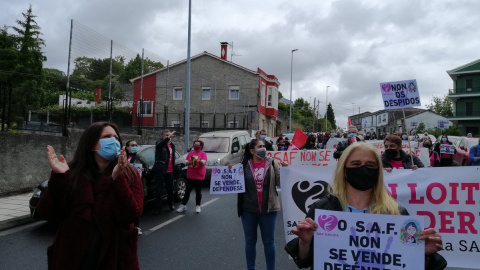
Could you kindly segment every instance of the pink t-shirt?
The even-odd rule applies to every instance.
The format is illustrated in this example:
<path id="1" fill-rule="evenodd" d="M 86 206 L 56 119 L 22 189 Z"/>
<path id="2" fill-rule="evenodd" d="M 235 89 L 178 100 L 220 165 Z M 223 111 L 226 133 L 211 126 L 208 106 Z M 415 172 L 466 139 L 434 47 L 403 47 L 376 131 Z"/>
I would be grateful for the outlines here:
<path id="1" fill-rule="evenodd" d="M 392 159 L 391 161 L 390 159 L 390 162 L 392 166 L 392 168 L 401 169 L 403 169 L 403 165 L 402 160 L 398 160 L 398 161 Z"/>
<path id="2" fill-rule="evenodd" d="M 204 180 L 205 178 L 206 172 L 206 168 L 204 164 L 198 162 L 195 168 L 190 165 L 188 166 L 187 171 L 187 178 L 191 179 Z M 207 156 L 205 152 L 201 151 L 197 153 L 196 151 L 192 151 L 187 154 L 186 161 L 190 161 L 192 156 L 200 160 L 202 160 L 207 161 Z"/>
<path id="3" fill-rule="evenodd" d="M 265 171 L 265 159 L 263 159 L 262 162 L 256 163 L 252 161 L 253 167 L 253 176 L 255 183 L 257 191 L 257 197 L 259 206 L 259 210 L 261 213 L 261 209 L 263 198 L 263 185 L 266 172 Z"/>
<path id="4" fill-rule="evenodd" d="M 173 153 L 172 148 L 170 144 L 169 143 L 167 144 L 169 151 L 170 155 L 169 156 L 168 166 L 167 169 L 167 173 L 172 173 L 173 171 L 173 165 L 175 161 L 173 159 L 172 161 Z"/>

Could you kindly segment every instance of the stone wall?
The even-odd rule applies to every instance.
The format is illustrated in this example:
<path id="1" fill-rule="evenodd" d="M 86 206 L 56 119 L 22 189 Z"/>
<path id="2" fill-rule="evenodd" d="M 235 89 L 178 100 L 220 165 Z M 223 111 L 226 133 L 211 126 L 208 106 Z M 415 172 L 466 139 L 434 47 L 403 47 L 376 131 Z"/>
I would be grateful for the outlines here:
<path id="1" fill-rule="evenodd" d="M 0 133 L 0 142 L 2 146 L 0 149 L 0 197 L 31 191 L 40 183 L 49 177 L 50 171 L 46 158 L 46 146 L 49 145 L 53 146 L 57 154 L 61 154 L 65 156 L 68 162 L 72 158 L 79 139 L 83 130 L 70 129 L 69 132 L 70 136 L 66 137 L 51 135 L 46 135 L 15 133 Z M 138 144 L 153 145 L 160 137 L 161 131 L 142 130 L 142 136 L 130 134 L 120 134 L 124 143 L 129 140 L 136 140 Z M 178 134 L 172 139 L 176 146 L 179 153 L 184 155 L 184 135 Z M 190 145 L 199 137 L 200 133 L 191 131 L 190 136 Z"/>

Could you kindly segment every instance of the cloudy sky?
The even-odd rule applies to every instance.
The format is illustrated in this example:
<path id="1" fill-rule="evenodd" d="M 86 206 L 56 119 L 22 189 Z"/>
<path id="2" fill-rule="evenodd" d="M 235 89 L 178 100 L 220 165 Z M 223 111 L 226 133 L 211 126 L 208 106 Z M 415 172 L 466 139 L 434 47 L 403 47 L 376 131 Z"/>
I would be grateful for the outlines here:
<path id="1" fill-rule="evenodd" d="M 244 0 L 238 1 L 216 0 L 192 0 L 192 31 L 191 56 L 205 51 L 220 55 L 220 41 L 234 43 L 234 62 L 254 71 L 259 67 L 268 73 L 276 76 L 281 83 L 280 90 L 287 99 L 290 94 L 290 70 L 292 50 L 298 49 L 293 56 L 293 99 L 301 97 L 312 102 L 315 97 L 320 100 L 322 115 L 325 110 L 326 89 L 329 85 L 328 102 L 332 103 L 338 125 L 346 127 L 348 115 L 359 112 L 382 110 L 383 106 L 379 86 L 380 82 L 417 79 L 423 109 L 430 102 L 433 96 L 444 96 L 452 86 L 452 82 L 446 71 L 471 62 L 480 58 L 479 24 L 480 1 L 472 0 L 400 0 L 340 0 L 336 1 L 326 0 Z M 61 0 L 0 0 L 2 11 L 0 25 L 14 25 L 31 3 L 46 44 L 45 51 L 48 60 L 44 67 L 61 69 L 66 72 L 70 23 L 71 19 L 133 50 L 139 51 L 143 48 L 158 55 L 172 63 L 185 59 L 187 52 L 188 0 L 153 0 L 133 1 L 119 0 L 85 1 Z"/>

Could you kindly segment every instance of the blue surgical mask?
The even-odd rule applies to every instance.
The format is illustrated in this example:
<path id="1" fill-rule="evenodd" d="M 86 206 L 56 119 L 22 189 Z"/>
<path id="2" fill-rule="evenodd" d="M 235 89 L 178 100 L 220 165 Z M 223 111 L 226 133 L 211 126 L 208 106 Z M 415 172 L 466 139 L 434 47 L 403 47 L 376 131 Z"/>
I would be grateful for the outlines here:
<path id="1" fill-rule="evenodd" d="M 98 154 L 107 160 L 113 160 L 119 156 L 120 154 L 120 149 L 121 151 L 120 143 L 114 138 L 113 137 L 109 138 L 99 139 L 101 147 L 98 151 L 97 149 Z"/>
<path id="2" fill-rule="evenodd" d="M 348 136 L 348 138 L 351 138 L 356 136 L 358 134 L 354 133 L 349 133 Z"/>
<path id="3" fill-rule="evenodd" d="M 407 135 L 402 135 L 402 139 L 405 140 L 408 138 Z"/>
<path id="4" fill-rule="evenodd" d="M 261 135 L 260 138 L 261 140 L 265 140 L 266 136 L 267 135 Z"/>
<path id="5" fill-rule="evenodd" d="M 447 141 L 447 138 L 442 138 L 442 141 L 445 142 Z"/>
<path id="6" fill-rule="evenodd" d="M 137 146 L 133 146 L 131 147 L 130 148 L 130 153 L 134 154 L 137 153 L 138 147 Z"/>

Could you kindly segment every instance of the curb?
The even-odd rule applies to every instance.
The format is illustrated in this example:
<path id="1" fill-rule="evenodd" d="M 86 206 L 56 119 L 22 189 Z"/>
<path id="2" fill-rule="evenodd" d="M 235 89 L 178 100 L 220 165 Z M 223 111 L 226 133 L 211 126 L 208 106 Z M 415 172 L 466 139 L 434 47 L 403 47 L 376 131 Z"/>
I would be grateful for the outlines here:
<path id="1" fill-rule="evenodd" d="M 18 226 L 30 223 L 37 221 L 31 217 L 29 216 L 31 215 L 23 215 L 25 216 L 15 217 L 11 219 L 7 220 L 5 220 L 0 222 L 0 231 L 2 231 Z"/>

